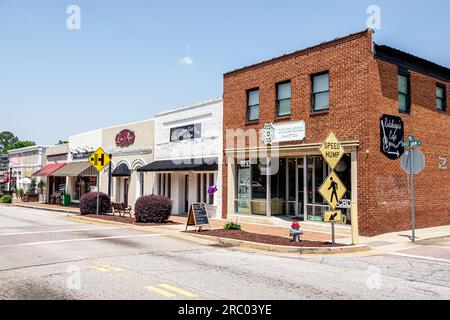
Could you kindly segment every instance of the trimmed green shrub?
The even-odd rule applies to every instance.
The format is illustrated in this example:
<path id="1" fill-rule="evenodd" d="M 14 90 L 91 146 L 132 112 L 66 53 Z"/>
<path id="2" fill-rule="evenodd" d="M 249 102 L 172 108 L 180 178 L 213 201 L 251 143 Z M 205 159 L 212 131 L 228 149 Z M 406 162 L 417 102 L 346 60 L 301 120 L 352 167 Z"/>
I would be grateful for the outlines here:
<path id="1" fill-rule="evenodd" d="M 140 197 L 136 202 L 135 207 L 135 216 L 136 222 L 145 223 L 162 223 L 166 222 L 169 218 L 171 214 L 172 208 L 172 203 L 170 199 L 166 197 L 154 195 Z"/>
<path id="2" fill-rule="evenodd" d="M 93 193 L 88 193 L 82 196 L 80 200 L 80 211 L 81 215 L 97 214 L 97 192 L 91 192 Z M 108 195 L 103 193 L 99 193 L 99 214 L 103 214 L 107 213 L 111 211 L 111 203 L 110 199 Z"/>
<path id="3" fill-rule="evenodd" d="M 12 203 L 12 197 L 8 195 L 5 195 L 0 198 L 0 203 L 10 203 L 8 204 Z"/>
<path id="4" fill-rule="evenodd" d="M 224 225 L 224 229 L 227 230 L 241 230 L 241 225 L 233 222 L 232 221 L 228 222 L 228 223 Z"/>

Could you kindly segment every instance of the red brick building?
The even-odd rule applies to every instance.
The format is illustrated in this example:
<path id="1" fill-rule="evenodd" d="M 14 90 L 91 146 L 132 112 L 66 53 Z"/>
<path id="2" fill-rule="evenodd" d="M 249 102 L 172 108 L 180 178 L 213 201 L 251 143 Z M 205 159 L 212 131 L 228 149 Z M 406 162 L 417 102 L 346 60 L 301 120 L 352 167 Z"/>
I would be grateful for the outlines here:
<path id="1" fill-rule="evenodd" d="M 324 211 L 329 209 L 318 189 L 330 171 L 319 150 L 321 144 L 332 131 L 343 144 L 346 154 L 335 170 L 348 190 L 340 206 L 347 218 L 347 224 L 351 223 L 350 202 L 357 204 L 360 235 L 368 236 L 411 228 L 411 192 L 409 176 L 400 168 L 400 160 L 389 159 L 382 149 L 395 153 L 400 149 L 395 138 L 401 131 L 391 120 L 381 123 L 382 115 L 402 118 L 404 129 L 403 139 L 412 134 L 424 144 L 420 149 L 426 155 L 426 169 L 416 176 L 416 226 L 420 228 L 450 224 L 450 170 L 447 163 L 450 152 L 450 113 L 447 108 L 450 94 L 450 70 L 444 67 L 390 47 L 377 45 L 373 42 L 371 29 L 224 74 L 224 138 L 223 191 L 223 217 L 234 215 L 289 218 L 295 217 L 316 223 L 322 222 Z M 272 144 L 261 141 L 261 131 L 266 125 L 277 138 Z M 267 173 L 267 169 L 273 167 L 276 162 L 277 170 Z M 383 133 L 391 129 L 384 144 Z M 253 139 L 238 142 L 244 135 Z"/>

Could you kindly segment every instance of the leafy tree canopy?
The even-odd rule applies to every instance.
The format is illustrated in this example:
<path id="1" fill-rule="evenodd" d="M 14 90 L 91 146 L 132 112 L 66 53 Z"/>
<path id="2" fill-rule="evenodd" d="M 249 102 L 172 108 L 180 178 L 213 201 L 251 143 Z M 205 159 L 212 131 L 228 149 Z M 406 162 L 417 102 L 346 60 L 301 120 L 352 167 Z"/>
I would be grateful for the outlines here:
<path id="1" fill-rule="evenodd" d="M 68 141 L 64 140 L 59 140 L 57 144 L 55 145 L 59 145 L 68 144 Z"/>
<path id="2" fill-rule="evenodd" d="M 5 131 L 0 133 L 0 154 L 6 154 L 8 151 L 17 149 L 25 147 L 32 146 L 36 145 L 36 143 L 31 141 L 22 141 L 16 136 L 11 132 L 7 131 Z"/>

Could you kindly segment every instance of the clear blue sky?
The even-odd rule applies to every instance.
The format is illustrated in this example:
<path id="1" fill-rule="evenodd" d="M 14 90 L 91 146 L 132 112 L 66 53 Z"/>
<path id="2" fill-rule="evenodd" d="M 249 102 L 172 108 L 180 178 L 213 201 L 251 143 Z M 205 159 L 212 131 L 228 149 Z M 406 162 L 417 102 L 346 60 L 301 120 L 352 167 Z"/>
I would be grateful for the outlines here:
<path id="1" fill-rule="evenodd" d="M 222 74 L 233 69 L 365 29 L 368 5 L 375 4 L 381 8 L 382 28 L 375 35 L 376 42 L 390 45 L 450 67 L 449 17 L 450 2 L 441 0 L 415 1 L 398 0 L 394 1 L 356 0 L 337 1 L 229 0 L 162 1 L 140 0 L 119 1 L 109 0 L 0 0 L 0 131 L 11 130 L 22 139 L 32 140 L 42 144 L 52 144 L 73 134 L 97 128 L 151 118 L 157 112 L 222 95 Z M 81 8 L 81 30 L 70 31 L 66 28 L 67 6 L 75 4 Z M 179 60 L 189 56 L 193 64 L 182 64 Z"/>

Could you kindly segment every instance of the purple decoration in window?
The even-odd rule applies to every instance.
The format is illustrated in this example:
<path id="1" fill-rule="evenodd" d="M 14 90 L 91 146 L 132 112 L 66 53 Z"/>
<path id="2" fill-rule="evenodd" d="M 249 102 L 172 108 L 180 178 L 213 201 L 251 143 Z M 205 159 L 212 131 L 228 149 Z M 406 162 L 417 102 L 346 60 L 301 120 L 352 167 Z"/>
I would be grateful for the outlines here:
<path id="1" fill-rule="evenodd" d="M 209 187 L 208 190 L 208 194 L 213 194 L 217 192 L 218 190 L 217 186 L 215 185 L 213 185 Z"/>

